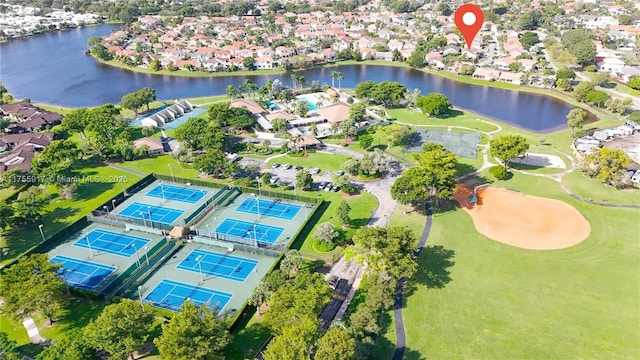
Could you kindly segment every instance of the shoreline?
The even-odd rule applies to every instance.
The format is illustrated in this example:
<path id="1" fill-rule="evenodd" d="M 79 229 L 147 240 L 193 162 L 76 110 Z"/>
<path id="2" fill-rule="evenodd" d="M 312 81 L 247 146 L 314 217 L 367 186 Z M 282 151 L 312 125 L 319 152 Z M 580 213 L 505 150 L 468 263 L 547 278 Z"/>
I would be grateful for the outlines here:
<path id="1" fill-rule="evenodd" d="M 169 71 L 165 69 L 157 71 L 139 67 L 129 67 L 114 60 L 105 61 L 98 59 L 92 55 L 88 54 L 101 64 L 118 68 L 127 71 L 163 76 L 172 76 L 202 78 L 229 76 L 248 76 L 277 75 L 298 72 L 313 69 L 338 67 L 342 66 L 355 65 L 383 66 L 398 67 L 422 72 L 468 85 L 483 86 L 550 97 L 558 101 L 564 102 L 574 107 L 582 108 L 600 119 L 612 118 L 612 115 L 608 114 L 600 109 L 591 106 L 587 104 L 578 102 L 571 95 L 552 89 L 524 86 L 507 83 L 477 79 L 470 77 L 455 74 L 447 70 L 435 70 L 427 68 L 411 68 L 406 62 L 392 62 L 380 60 L 366 60 L 360 61 L 352 60 L 348 60 L 333 62 L 307 68 L 288 71 L 278 69 L 241 70 L 230 72 L 203 72 L 199 71 L 193 72 L 186 70 Z"/>

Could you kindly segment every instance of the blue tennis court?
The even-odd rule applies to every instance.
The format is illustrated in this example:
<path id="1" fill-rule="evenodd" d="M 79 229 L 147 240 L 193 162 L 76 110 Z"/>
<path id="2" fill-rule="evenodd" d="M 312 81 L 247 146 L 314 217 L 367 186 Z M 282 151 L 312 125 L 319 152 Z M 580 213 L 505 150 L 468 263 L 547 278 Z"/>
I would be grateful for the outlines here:
<path id="1" fill-rule="evenodd" d="M 151 303 L 155 306 L 172 310 L 177 312 L 184 301 L 188 299 L 195 303 L 197 306 L 208 302 L 212 308 L 217 306 L 218 312 L 222 310 L 227 303 L 232 298 L 232 294 L 187 284 L 167 279 L 163 279 L 155 288 L 145 296 L 143 301 Z"/>
<path id="2" fill-rule="evenodd" d="M 235 209 L 236 211 L 261 215 L 290 220 L 294 218 L 302 207 L 303 206 L 288 204 L 283 204 L 276 200 L 276 201 L 265 200 L 261 199 L 247 198 Z"/>
<path id="3" fill-rule="evenodd" d="M 226 218 L 222 223 L 217 226 L 216 233 L 232 235 L 238 237 L 250 239 L 250 242 L 256 241 L 258 244 L 269 245 L 274 243 L 282 233 L 284 229 L 279 227 L 271 226 L 260 224 L 256 224 L 230 218 Z"/>
<path id="4" fill-rule="evenodd" d="M 147 196 L 169 200 L 174 200 L 182 202 L 190 203 L 194 203 L 198 201 L 205 196 L 208 192 L 204 190 L 195 189 L 170 185 L 160 184 L 154 188 L 150 191 L 146 193 Z"/>
<path id="5" fill-rule="evenodd" d="M 61 255 L 57 255 L 50 260 L 51 263 L 56 263 L 62 265 L 58 273 L 68 285 L 88 290 L 92 290 L 102 282 L 107 277 L 117 269 L 113 266 L 109 266 L 69 257 Z"/>
<path id="6" fill-rule="evenodd" d="M 150 240 L 134 236 L 133 236 L 99 229 L 95 229 L 74 243 L 74 246 L 85 248 L 89 248 L 93 251 L 101 251 L 124 257 L 131 257 L 137 251 L 141 249 L 150 242 Z"/>
<path id="7" fill-rule="evenodd" d="M 171 224 L 184 213 L 184 211 L 175 209 L 151 205 L 135 202 L 117 213 L 118 216 L 135 219 L 141 219 L 144 221 L 152 221 L 167 224 Z"/>
<path id="8" fill-rule="evenodd" d="M 259 261 L 234 256 L 196 249 L 191 252 L 176 268 L 199 273 L 201 271 L 205 274 L 242 282 L 248 277 L 257 265 Z"/>

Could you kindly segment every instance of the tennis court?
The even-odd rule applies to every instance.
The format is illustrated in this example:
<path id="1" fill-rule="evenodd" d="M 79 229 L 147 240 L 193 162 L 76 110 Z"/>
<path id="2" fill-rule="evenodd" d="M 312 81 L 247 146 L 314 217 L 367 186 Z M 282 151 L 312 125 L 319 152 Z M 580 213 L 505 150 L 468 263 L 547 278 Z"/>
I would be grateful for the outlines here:
<path id="1" fill-rule="evenodd" d="M 134 219 L 141 219 L 144 221 L 152 221 L 170 225 L 178 219 L 184 212 L 183 210 L 179 210 L 163 207 L 134 202 L 116 214 L 119 216 Z"/>
<path id="2" fill-rule="evenodd" d="M 204 190 L 175 186 L 171 185 L 161 184 L 146 193 L 147 196 L 169 200 L 179 201 L 193 204 L 195 203 L 205 196 L 208 192 Z"/>
<path id="3" fill-rule="evenodd" d="M 196 249 L 189 254 L 176 268 L 196 272 L 201 272 L 205 274 L 237 281 L 244 282 L 258 264 L 258 261 L 229 255 L 212 252 Z"/>
<path id="4" fill-rule="evenodd" d="M 441 130 L 427 129 L 417 129 L 410 144 L 405 150 L 405 152 L 422 152 L 422 146 L 427 143 L 434 143 L 442 145 L 448 150 L 461 157 L 474 159 L 477 158 L 477 148 L 480 141 L 480 134 L 477 132 L 472 133 L 468 132 Z"/>
<path id="5" fill-rule="evenodd" d="M 221 311 L 233 296 L 232 294 L 192 285 L 166 279 L 163 280 L 145 296 L 143 302 L 148 302 L 158 307 L 169 309 L 173 311 L 179 311 L 182 303 L 188 299 L 195 303 L 197 306 L 208 302 L 212 308 L 217 306 L 217 312 Z"/>
<path id="6" fill-rule="evenodd" d="M 247 238 L 251 241 L 257 242 L 258 244 L 267 245 L 273 244 L 278 238 L 284 230 L 283 228 L 238 220 L 230 218 L 226 218 L 216 229 L 216 233 L 230 235 L 243 238 Z"/>
<path id="7" fill-rule="evenodd" d="M 131 257 L 137 251 L 141 249 L 151 241 L 144 238 L 99 229 L 95 229 L 74 243 L 74 246 L 85 248 L 88 248 L 92 251 L 101 251 L 124 257 Z"/>
<path id="8" fill-rule="evenodd" d="M 56 255 L 49 261 L 52 263 L 62 264 L 59 274 L 68 285 L 88 290 L 92 290 L 98 286 L 103 280 L 117 269 L 114 267 L 95 263 L 61 255 Z"/>
<path id="9" fill-rule="evenodd" d="M 303 206 L 288 204 L 283 204 L 277 200 L 273 201 L 261 199 L 247 198 L 235 209 L 236 211 L 284 219 L 288 220 L 292 220 L 297 214 L 302 207 Z"/>

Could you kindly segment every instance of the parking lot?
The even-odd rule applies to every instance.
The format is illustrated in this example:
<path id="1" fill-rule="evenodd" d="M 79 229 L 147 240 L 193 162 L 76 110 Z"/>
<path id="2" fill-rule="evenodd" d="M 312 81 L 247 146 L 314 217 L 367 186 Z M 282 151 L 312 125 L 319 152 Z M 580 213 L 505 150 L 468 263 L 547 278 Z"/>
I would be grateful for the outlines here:
<path id="1" fill-rule="evenodd" d="M 278 178 L 279 184 L 293 186 L 298 169 L 304 169 L 303 167 L 295 167 L 290 164 L 285 163 L 285 164 L 274 165 L 266 170 L 272 175 L 272 179 Z M 331 176 L 337 172 L 326 171 L 322 171 L 322 169 L 314 168 L 306 168 L 305 170 L 311 174 L 314 180 L 314 190 L 320 190 L 319 186 L 324 183 L 325 185 L 322 190 L 328 191 L 333 189 L 332 185 L 328 188 L 324 188 L 327 183 L 331 183 Z"/>

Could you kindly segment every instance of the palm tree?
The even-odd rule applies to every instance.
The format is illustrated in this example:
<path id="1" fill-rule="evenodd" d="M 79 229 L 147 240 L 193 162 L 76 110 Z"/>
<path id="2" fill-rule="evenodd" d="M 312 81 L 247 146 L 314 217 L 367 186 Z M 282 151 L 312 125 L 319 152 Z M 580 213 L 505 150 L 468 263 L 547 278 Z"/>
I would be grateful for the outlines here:
<path id="1" fill-rule="evenodd" d="M 242 87 L 243 90 L 251 92 L 249 93 L 251 94 L 253 90 L 253 86 L 255 86 L 255 84 L 249 79 L 245 79 L 241 87 Z"/>
<path id="2" fill-rule="evenodd" d="M 330 87 L 334 88 L 335 86 L 334 87 L 334 82 L 335 78 L 339 77 L 338 76 L 338 72 L 336 71 L 331 71 L 330 75 L 331 77 L 332 82 L 332 86 Z"/>
<path id="3" fill-rule="evenodd" d="M 336 77 L 339 83 L 339 91 L 341 88 L 341 80 L 345 79 L 343 77 L 343 76 L 342 72 L 336 72 Z"/>
<path id="4" fill-rule="evenodd" d="M 228 85 L 226 88 L 226 93 L 229 98 L 234 98 L 237 93 L 237 90 L 235 86 L 233 85 Z"/>
<path id="5" fill-rule="evenodd" d="M 312 123 L 309 129 L 311 133 L 315 136 L 318 134 L 317 124 L 316 123 Z"/>

